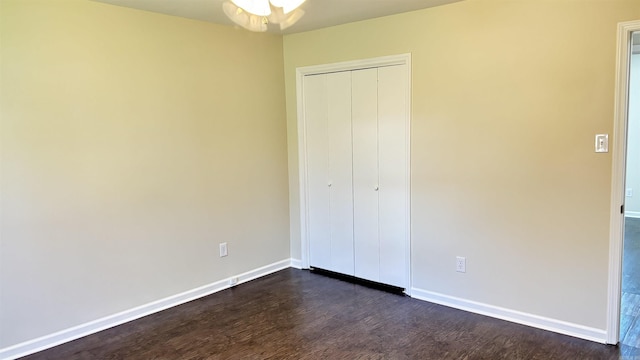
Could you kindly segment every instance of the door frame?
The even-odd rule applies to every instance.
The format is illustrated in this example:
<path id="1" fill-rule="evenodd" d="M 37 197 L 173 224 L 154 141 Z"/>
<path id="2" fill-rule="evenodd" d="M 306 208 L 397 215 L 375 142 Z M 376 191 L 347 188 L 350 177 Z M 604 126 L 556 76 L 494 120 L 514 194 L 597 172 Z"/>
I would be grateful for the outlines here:
<path id="1" fill-rule="evenodd" d="M 411 270 L 411 195 L 410 173 L 411 165 L 410 149 L 411 145 L 410 141 L 411 133 L 410 123 L 411 115 L 411 77 L 411 53 L 356 60 L 301 67 L 296 68 L 297 125 L 298 134 L 299 188 L 300 222 L 301 260 L 303 269 L 309 269 L 309 255 L 308 201 L 307 171 L 306 150 L 306 136 L 303 80 L 305 76 L 337 72 L 398 65 L 406 65 L 407 72 L 406 105 L 405 125 L 407 130 L 406 139 L 406 158 L 408 162 L 407 187 L 408 191 L 406 200 L 407 208 L 406 228 L 407 234 L 405 241 L 405 260 L 406 264 L 405 275 L 408 284 L 405 292 L 410 296 L 412 283 Z"/>
<path id="2" fill-rule="evenodd" d="M 640 20 L 619 23 L 617 30 L 617 48 L 615 94 L 614 122 L 611 193 L 610 214 L 609 274 L 608 286 L 607 325 L 607 344 L 617 344 L 619 340 L 622 268 L 624 225 L 624 214 L 622 210 L 625 200 L 625 191 L 627 132 L 629 96 L 630 59 L 632 43 L 632 33 L 640 30 Z"/>

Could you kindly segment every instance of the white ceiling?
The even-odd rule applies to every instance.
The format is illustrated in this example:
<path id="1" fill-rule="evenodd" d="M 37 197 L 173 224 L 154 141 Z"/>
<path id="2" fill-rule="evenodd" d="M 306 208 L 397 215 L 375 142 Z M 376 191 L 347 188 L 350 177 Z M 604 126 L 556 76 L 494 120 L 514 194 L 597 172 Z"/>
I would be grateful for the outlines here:
<path id="1" fill-rule="evenodd" d="M 283 33 L 287 34 L 312 30 L 352 22 L 437 6 L 460 1 L 463 0 L 307 0 L 302 6 L 306 13 L 296 24 L 281 32 L 277 26 L 269 26 L 269 31 L 275 33 Z M 224 14 L 222 10 L 222 3 L 226 0 L 93 0 L 100 2 L 132 8 L 227 25 L 234 25 Z"/>

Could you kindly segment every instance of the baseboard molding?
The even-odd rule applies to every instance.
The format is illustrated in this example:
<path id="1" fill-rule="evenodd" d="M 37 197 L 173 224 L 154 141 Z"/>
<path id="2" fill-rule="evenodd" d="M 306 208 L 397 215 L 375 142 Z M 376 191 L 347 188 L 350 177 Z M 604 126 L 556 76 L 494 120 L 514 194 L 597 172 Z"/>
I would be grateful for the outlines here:
<path id="1" fill-rule="evenodd" d="M 286 259 L 234 276 L 162 299 L 92 321 L 48 335 L 11 346 L 0 350 L 0 360 L 11 360 L 41 351 L 115 326 L 191 301 L 231 287 L 229 279 L 238 277 L 238 285 L 292 266 L 294 260 Z"/>
<path id="2" fill-rule="evenodd" d="M 0 360 L 11 360 L 31 354 L 113 327 L 120 325 L 163 310 L 230 288 L 230 278 L 238 277 L 238 284 L 244 283 L 290 267 L 302 269 L 302 260 L 294 259 L 287 259 L 178 294 L 80 325 L 5 348 L 0 349 Z M 607 343 L 607 331 L 513 310 L 459 298 L 416 288 L 411 288 L 411 294 L 413 298 L 483 315 L 592 341 L 602 343 Z"/>
<path id="3" fill-rule="evenodd" d="M 508 321 L 542 329 L 558 333 L 605 344 L 607 343 L 607 334 L 605 330 L 598 329 L 554 319 L 544 317 L 509 309 L 486 304 L 450 296 L 420 289 L 412 288 L 412 297 L 418 299 L 462 310 Z"/>
<path id="4" fill-rule="evenodd" d="M 625 217 L 636 218 L 640 218 L 640 212 L 632 211 L 626 211 L 626 209 L 624 215 Z"/>
<path id="5" fill-rule="evenodd" d="M 302 260 L 298 259 L 291 258 L 291 267 L 298 269 L 302 269 Z"/>

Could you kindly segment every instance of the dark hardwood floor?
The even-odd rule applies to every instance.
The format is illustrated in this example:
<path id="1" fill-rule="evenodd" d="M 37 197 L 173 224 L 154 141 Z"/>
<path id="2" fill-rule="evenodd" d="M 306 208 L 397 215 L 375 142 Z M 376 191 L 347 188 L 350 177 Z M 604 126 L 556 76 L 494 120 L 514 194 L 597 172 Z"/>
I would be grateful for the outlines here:
<path id="1" fill-rule="evenodd" d="M 563 359 L 640 359 L 636 348 L 627 346 L 609 346 L 495 319 L 389 293 L 302 270 L 287 269 L 253 281 L 143 318 L 24 358 L 34 359 Z"/>

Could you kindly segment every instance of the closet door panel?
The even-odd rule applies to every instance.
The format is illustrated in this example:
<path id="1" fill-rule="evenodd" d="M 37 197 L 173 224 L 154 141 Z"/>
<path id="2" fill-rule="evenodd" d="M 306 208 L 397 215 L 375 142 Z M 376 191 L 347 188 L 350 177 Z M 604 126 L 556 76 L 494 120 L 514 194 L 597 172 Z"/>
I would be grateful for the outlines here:
<path id="1" fill-rule="evenodd" d="M 377 101 L 377 69 L 372 69 L 352 71 L 352 112 L 353 134 L 353 174 L 354 220 L 355 272 L 355 276 L 374 281 L 379 281 L 379 264 L 380 256 L 378 240 L 378 162 L 377 158 L 378 148 Z"/>
<path id="2" fill-rule="evenodd" d="M 328 126 L 328 152 L 330 195 L 330 228 L 331 250 L 331 266 L 327 269 L 354 276 L 353 208 L 352 165 L 351 88 L 351 72 L 339 72 L 327 74 Z"/>
<path id="3" fill-rule="evenodd" d="M 304 77 L 304 99 L 307 172 L 308 200 L 308 227 L 310 262 L 310 266 L 328 269 L 331 265 L 330 218 L 330 191 L 328 186 L 329 168 L 327 150 L 328 146 L 327 95 L 327 88 L 326 75 L 314 75 Z"/>
<path id="4" fill-rule="evenodd" d="M 380 181 L 379 200 L 379 222 L 380 260 L 380 282 L 402 287 L 407 287 L 409 283 L 406 272 L 407 243 L 409 223 L 408 214 L 408 159 L 407 140 L 408 130 L 406 124 L 406 70 L 406 65 L 379 68 L 378 79 L 378 119 L 379 133 L 378 137 L 379 157 L 379 177 Z"/>

